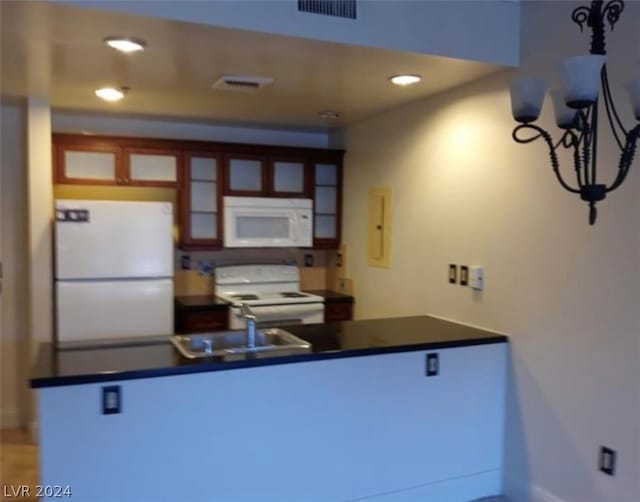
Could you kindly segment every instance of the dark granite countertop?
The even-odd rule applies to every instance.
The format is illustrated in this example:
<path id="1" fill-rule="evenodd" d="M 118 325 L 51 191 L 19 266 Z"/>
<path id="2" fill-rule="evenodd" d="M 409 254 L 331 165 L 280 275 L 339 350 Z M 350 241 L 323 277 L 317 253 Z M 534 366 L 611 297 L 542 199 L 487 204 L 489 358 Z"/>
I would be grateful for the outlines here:
<path id="1" fill-rule="evenodd" d="M 345 294 L 330 290 L 311 290 L 305 289 L 304 292 L 324 297 L 326 303 L 354 303 L 354 297 L 350 295 Z"/>
<path id="2" fill-rule="evenodd" d="M 180 356 L 169 340 L 169 334 L 166 342 L 113 347 L 88 348 L 68 350 L 56 350 L 52 343 L 41 343 L 37 361 L 32 374 L 31 387 L 38 388 L 175 375 L 280 364 L 310 362 L 319 360 L 421 350 L 429 350 L 507 342 L 506 336 L 428 316 L 407 317 L 337 322 L 313 325 L 285 326 L 287 330 L 313 344 L 311 353 L 289 356 L 274 356 L 257 359 L 250 355 L 243 360 L 227 362 L 213 358 L 194 360 L 188 360 Z"/>
<path id="3" fill-rule="evenodd" d="M 206 310 L 226 310 L 230 303 L 214 295 L 186 295 L 184 296 L 175 296 L 175 303 L 177 308 L 183 308 L 191 311 Z"/>
<path id="4" fill-rule="evenodd" d="M 177 307 L 186 309 L 191 311 L 204 310 L 225 310 L 229 306 L 228 302 L 214 295 L 184 295 L 175 297 L 175 302 Z M 354 303 L 353 296 L 329 290 L 304 290 L 304 292 L 324 297 L 326 303 Z"/>

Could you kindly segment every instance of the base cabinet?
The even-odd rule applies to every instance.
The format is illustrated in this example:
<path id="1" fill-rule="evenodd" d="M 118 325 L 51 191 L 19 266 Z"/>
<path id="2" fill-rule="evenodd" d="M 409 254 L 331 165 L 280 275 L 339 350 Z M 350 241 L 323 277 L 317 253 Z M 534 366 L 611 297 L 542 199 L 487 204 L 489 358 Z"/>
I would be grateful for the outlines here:
<path id="1" fill-rule="evenodd" d="M 325 303 L 324 320 L 326 322 L 347 321 L 353 319 L 353 302 L 341 302 L 339 303 Z"/>
<path id="2" fill-rule="evenodd" d="M 229 315 L 227 310 L 213 310 L 191 311 L 184 309 L 176 310 L 175 327 L 175 333 L 190 333 L 216 331 L 224 330 L 228 329 L 228 321 Z"/>
<path id="3" fill-rule="evenodd" d="M 107 501 L 262 500 L 321 502 L 367 498 L 384 501 L 435 500 L 439 502 L 462 502 L 499 493 L 502 467 L 506 343 L 438 350 L 439 374 L 426 377 L 427 352 L 420 351 L 296 363 L 175 376 L 39 389 L 42 485 L 70 485 L 75 500 Z M 101 412 L 102 386 L 121 386 L 121 413 L 105 415 Z"/>

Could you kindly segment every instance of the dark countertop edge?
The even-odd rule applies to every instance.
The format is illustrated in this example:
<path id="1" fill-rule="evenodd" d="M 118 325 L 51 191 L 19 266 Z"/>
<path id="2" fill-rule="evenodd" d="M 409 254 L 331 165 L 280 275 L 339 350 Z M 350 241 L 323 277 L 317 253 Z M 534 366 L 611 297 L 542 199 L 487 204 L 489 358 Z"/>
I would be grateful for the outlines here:
<path id="1" fill-rule="evenodd" d="M 36 378 L 30 379 L 30 388 L 45 388 L 84 384 L 181 375 L 276 365 L 375 355 L 416 351 L 433 350 L 502 343 L 508 343 L 508 337 L 504 335 L 498 335 L 488 338 L 470 339 L 389 347 L 382 347 L 348 350 L 340 350 L 251 360 L 208 363 L 204 362 L 173 367 L 81 375 L 76 375 Z"/>
<path id="2" fill-rule="evenodd" d="M 305 292 L 323 297 L 326 304 L 341 303 L 354 303 L 354 296 L 330 290 L 304 289 L 302 291 Z"/>
<path id="3" fill-rule="evenodd" d="M 179 295 L 174 298 L 177 309 L 192 311 L 226 311 L 231 304 L 215 295 Z M 330 290 L 319 290 L 305 289 L 302 291 L 324 297 L 325 304 L 343 303 L 354 304 L 354 296 Z"/>
<path id="4" fill-rule="evenodd" d="M 228 310 L 230 303 L 214 295 L 183 295 L 174 297 L 174 302 L 177 310 L 185 310 L 194 312 L 197 311 L 224 311 Z"/>

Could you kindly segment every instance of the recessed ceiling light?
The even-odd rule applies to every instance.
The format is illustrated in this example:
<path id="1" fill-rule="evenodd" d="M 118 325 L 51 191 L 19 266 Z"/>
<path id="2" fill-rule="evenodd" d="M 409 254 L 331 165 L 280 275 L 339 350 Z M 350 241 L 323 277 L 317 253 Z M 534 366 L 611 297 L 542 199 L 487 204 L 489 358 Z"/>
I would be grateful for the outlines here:
<path id="1" fill-rule="evenodd" d="M 404 75 L 399 75 L 393 76 L 389 79 L 393 84 L 401 86 L 406 86 L 417 83 L 417 82 L 421 81 L 422 77 L 418 75 L 412 74 L 406 74 Z"/>
<path id="2" fill-rule="evenodd" d="M 144 40 L 128 37 L 108 37 L 104 39 L 105 44 L 117 50 L 122 52 L 129 53 L 141 51 L 146 47 L 146 43 Z"/>
<path id="3" fill-rule="evenodd" d="M 95 90 L 95 94 L 102 99 L 107 101 L 114 102 L 119 100 L 123 98 L 127 89 L 128 88 L 121 88 L 119 89 L 110 87 L 106 87 Z"/>
<path id="4" fill-rule="evenodd" d="M 324 111 L 318 112 L 318 115 L 322 118 L 331 120 L 339 118 L 340 114 L 336 112 L 331 110 L 326 110 Z"/>

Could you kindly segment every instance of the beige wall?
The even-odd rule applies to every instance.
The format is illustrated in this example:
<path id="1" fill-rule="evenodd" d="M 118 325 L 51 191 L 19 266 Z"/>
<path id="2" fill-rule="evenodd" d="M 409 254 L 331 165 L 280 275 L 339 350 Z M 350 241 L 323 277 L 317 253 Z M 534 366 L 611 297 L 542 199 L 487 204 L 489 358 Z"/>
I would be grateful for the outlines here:
<path id="1" fill-rule="evenodd" d="M 26 124 L 25 110 L 21 105 L 3 104 L 0 109 L 0 151 L 1 251 L 4 275 L 1 299 L 0 326 L 0 367 L 1 371 L 0 404 L 0 427 L 14 427 L 22 421 L 23 410 L 20 405 L 25 398 L 26 388 L 27 367 L 23 362 L 26 356 L 26 345 L 28 338 L 28 319 L 27 274 L 28 270 L 27 251 L 26 142 L 25 138 Z"/>
<path id="2" fill-rule="evenodd" d="M 640 163 L 637 159 L 625 184 L 601 204 L 597 226 L 588 226 L 586 204 L 560 188 L 550 169 L 547 152 L 542 144 L 519 145 L 511 140 L 512 123 L 507 86 L 508 73 L 478 82 L 347 128 L 343 136 L 345 148 L 344 238 L 351 250 L 350 274 L 358 285 L 356 316 L 362 318 L 428 313 L 505 332 L 511 336 L 513 358 L 506 465 L 508 491 L 518 502 L 550 500 L 572 502 L 628 502 L 640 499 L 640 321 L 637 312 L 640 293 Z M 585 52 L 588 36 L 581 36 L 569 19 L 573 4 L 565 2 L 526 2 L 523 10 L 525 71 L 532 68 L 551 70 L 552 63 L 565 54 Z M 368 187 L 387 185 L 393 188 L 391 269 L 369 267 L 366 258 L 367 194 Z M 632 123 L 627 97 L 620 90 L 620 83 L 630 78 L 637 52 L 623 52 L 625 47 L 637 48 L 637 28 L 640 24 L 640 3 L 629 2 L 608 48 L 618 53 L 610 58 L 614 89 L 627 123 Z M 484 265 L 486 289 L 481 293 L 447 283 L 447 264 Z M 600 173 L 611 179 L 618 157 L 607 130 L 600 140 Z M 597 452 L 601 444 L 618 450 L 618 473 L 612 478 L 597 472 Z M 542 123 L 554 130 L 550 102 L 546 103 Z"/>

